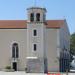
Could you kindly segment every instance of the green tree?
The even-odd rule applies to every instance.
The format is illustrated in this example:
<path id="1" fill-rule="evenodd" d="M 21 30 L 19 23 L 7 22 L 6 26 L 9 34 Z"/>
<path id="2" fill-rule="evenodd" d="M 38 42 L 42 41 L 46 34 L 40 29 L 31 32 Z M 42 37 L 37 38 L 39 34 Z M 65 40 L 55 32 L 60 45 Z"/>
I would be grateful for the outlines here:
<path id="1" fill-rule="evenodd" d="M 73 33 L 72 35 L 71 33 L 70 42 L 70 53 L 73 55 L 75 55 L 75 33 Z"/>

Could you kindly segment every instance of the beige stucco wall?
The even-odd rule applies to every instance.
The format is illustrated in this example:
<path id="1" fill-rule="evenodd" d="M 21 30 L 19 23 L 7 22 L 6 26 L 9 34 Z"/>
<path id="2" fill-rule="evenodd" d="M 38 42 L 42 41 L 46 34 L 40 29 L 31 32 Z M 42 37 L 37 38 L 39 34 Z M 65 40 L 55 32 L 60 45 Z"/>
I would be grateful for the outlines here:
<path id="1" fill-rule="evenodd" d="M 67 24 L 63 25 L 64 26 L 60 28 L 60 41 L 61 45 L 60 46 L 62 50 L 64 47 L 68 50 L 70 50 L 70 34 L 66 25 Z"/>
<path id="2" fill-rule="evenodd" d="M 48 66 L 48 71 L 50 72 L 55 71 L 59 71 L 59 61 L 57 57 L 57 43 L 60 42 L 56 39 L 59 37 L 59 32 L 58 34 L 59 29 L 47 29 L 46 32 L 46 50 L 47 54 Z"/>
<path id="3" fill-rule="evenodd" d="M 18 66 L 18 70 L 24 70 L 25 68 L 25 61 L 27 46 L 27 30 L 25 29 L 0 29 L 0 69 L 2 69 L 9 65 L 11 65 L 12 57 L 11 59 L 12 54 L 11 56 L 12 52 L 11 54 L 12 50 L 12 45 L 14 42 L 18 43 L 19 47 L 19 55 Z"/>

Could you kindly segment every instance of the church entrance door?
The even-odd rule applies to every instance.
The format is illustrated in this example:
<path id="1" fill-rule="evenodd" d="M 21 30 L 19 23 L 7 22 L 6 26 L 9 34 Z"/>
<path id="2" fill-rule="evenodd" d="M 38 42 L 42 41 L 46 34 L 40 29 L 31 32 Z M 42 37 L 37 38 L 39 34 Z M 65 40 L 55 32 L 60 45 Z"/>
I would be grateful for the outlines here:
<path id="1" fill-rule="evenodd" d="M 15 62 L 13 62 L 13 68 L 16 72 L 17 70 L 17 63 Z"/>

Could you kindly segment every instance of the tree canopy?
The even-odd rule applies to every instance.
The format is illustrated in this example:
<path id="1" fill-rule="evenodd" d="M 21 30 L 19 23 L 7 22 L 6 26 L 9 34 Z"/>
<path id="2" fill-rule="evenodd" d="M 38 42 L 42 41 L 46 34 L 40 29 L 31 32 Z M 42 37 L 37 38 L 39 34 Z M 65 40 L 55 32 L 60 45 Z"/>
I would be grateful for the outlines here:
<path id="1" fill-rule="evenodd" d="M 75 33 L 73 33 L 72 35 L 71 33 L 70 42 L 70 50 L 71 54 L 75 55 Z"/>

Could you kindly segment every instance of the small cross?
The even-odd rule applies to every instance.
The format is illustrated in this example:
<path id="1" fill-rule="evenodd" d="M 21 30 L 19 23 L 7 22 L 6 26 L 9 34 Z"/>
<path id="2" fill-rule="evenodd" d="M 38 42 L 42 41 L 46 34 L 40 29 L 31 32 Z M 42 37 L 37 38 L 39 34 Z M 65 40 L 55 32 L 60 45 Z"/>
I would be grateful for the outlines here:
<path id="1" fill-rule="evenodd" d="M 37 2 L 36 1 L 38 0 L 34 0 L 34 5 L 35 7 Z"/>

